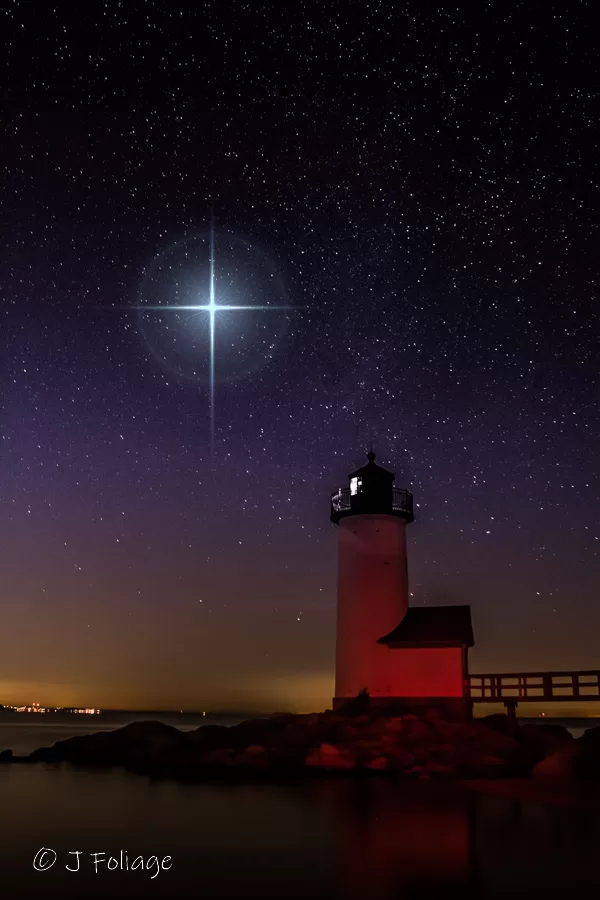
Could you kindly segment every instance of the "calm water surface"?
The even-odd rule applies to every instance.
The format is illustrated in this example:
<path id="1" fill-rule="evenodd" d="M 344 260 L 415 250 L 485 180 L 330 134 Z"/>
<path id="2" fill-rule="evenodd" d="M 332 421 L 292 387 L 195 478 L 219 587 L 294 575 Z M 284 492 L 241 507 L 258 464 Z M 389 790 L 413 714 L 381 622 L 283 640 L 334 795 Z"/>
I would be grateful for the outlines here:
<path id="1" fill-rule="evenodd" d="M 355 898 L 368 899 L 453 896 L 491 898 L 564 897 L 566 892 L 600 891 L 600 819 L 597 810 L 585 811 L 418 783 L 403 784 L 385 780 L 321 779 L 286 785 L 180 785 L 169 782 L 155 782 L 123 772 L 84 772 L 64 766 L 0 766 L 0 896 L 8 898 L 168 897 L 231 898 Z M 157 869 L 130 871 L 120 869 L 120 851 L 126 851 L 130 863 L 137 857 L 171 857 L 171 868 L 150 879 Z M 41 847 L 55 851 L 58 860 L 49 871 L 35 873 L 32 863 Z M 26 737 L 24 726 L 19 726 L 22 744 L 47 745 L 57 738 L 46 733 L 40 742 L 40 725 Z M 110 872 L 102 862 L 97 875 L 90 855 L 96 851 L 117 858 L 119 867 Z M 77 872 L 67 872 L 66 865 L 76 868 L 76 850 L 82 851 Z M 7 732 L 0 727 L 0 746 L 7 746 Z"/>

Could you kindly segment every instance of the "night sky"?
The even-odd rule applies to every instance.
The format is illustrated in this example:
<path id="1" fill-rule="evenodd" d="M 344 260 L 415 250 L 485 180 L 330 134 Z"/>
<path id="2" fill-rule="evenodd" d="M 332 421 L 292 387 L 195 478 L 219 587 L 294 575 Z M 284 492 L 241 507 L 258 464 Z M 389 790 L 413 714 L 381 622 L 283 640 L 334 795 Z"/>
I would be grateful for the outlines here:
<path id="1" fill-rule="evenodd" d="M 337 530 L 329 521 L 329 496 L 364 459 L 371 439 L 381 462 L 415 493 L 416 521 L 408 530 L 411 603 L 471 603 L 476 643 L 470 660 L 472 672 L 600 667 L 600 579 L 598 225 L 599 81 L 591 3 L 259 2 L 6 2 L 1 17 L 3 82 L 0 199 L 1 223 L 0 701 L 144 708 L 301 710 L 327 706 L 333 694 Z M 214 215 L 215 302 L 284 308 L 216 313 L 214 432 L 211 449 L 209 314 L 149 308 L 209 302 L 210 214 Z"/>

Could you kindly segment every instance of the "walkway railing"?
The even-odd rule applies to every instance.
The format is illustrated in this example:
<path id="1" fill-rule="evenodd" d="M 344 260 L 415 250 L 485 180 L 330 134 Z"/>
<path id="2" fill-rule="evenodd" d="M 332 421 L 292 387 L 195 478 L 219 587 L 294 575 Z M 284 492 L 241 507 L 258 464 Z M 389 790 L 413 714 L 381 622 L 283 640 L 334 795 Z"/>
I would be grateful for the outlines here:
<path id="1" fill-rule="evenodd" d="M 474 674 L 469 676 L 471 700 L 475 703 L 480 702 L 492 703 L 501 702 L 510 710 L 514 710 L 519 702 L 531 702 L 600 701 L 600 670 L 530 673 Z"/>

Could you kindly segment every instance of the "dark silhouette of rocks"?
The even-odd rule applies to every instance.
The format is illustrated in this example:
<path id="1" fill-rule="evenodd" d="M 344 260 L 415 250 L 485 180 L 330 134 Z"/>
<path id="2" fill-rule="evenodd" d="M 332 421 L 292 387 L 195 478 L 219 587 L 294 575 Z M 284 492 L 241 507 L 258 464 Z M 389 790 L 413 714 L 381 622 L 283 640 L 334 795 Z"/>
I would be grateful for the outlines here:
<path id="1" fill-rule="evenodd" d="M 516 738 L 519 733 L 519 726 L 517 720 L 505 714 L 495 713 L 486 716 L 479 720 L 482 723 L 487 727 L 502 734 Z"/>
<path id="2" fill-rule="evenodd" d="M 135 722 L 114 731 L 78 736 L 57 742 L 51 748 L 42 748 L 33 752 L 29 758 L 33 761 L 60 762 L 64 761 L 79 764 L 107 767 L 118 765 L 131 764 L 143 760 L 149 764 L 160 759 L 169 749 L 180 744 L 185 734 L 174 727 L 158 722 Z"/>
<path id="3" fill-rule="evenodd" d="M 575 768 L 575 761 L 580 752 L 581 746 L 580 741 L 573 741 L 562 746 L 549 753 L 542 759 L 534 765 L 532 773 L 535 780 L 556 784 L 570 783 L 576 781 Z"/>
<path id="4" fill-rule="evenodd" d="M 0 763 L 5 762 L 11 762 L 13 759 L 13 755 L 12 750 L 8 749 L 0 752 Z"/>
<path id="5" fill-rule="evenodd" d="M 25 759 L 14 758 L 9 750 L 0 755 L 1 762 L 63 762 L 86 767 L 124 767 L 130 771 L 156 778 L 198 779 L 207 778 L 274 778 L 323 773 L 383 774 L 422 779 L 442 778 L 449 779 L 529 777 L 548 782 L 584 781 L 600 778 L 600 728 L 592 728 L 576 741 L 562 725 L 521 725 L 505 716 L 496 715 L 469 722 L 449 722 L 438 717 L 433 711 L 421 717 L 415 715 L 395 716 L 360 712 L 354 708 L 349 716 L 336 711 L 307 715 L 281 715 L 245 721 L 233 727 L 208 725 L 187 733 L 156 721 L 138 722 L 116 730 L 71 738 L 37 750 Z"/>
<path id="6" fill-rule="evenodd" d="M 531 725 L 527 724 L 520 727 L 516 737 L 520 745 L 524 769 L 527 773 L 538 763 L 550 755 L 565 748 L 568 753 L 568 748 L 576 743 L 573 735 L 564 727 L 557 724 L 544 723 L 539 725 Z"/>
<path id="7" fill-rule="evenodd" d="M 600 727 L 596 727 L 586 730 L 578 742 L 579 747 L 579 751 L 573 759 L 573 771 L 574 777 L 578 779 L 600 781 Z"/>

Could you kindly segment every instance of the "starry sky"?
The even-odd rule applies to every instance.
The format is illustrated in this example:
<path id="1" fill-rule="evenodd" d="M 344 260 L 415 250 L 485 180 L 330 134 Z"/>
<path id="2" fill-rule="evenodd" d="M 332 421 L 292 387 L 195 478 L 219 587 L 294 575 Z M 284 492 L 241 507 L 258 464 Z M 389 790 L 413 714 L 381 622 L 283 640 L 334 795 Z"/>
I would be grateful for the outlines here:
<path id="1" fill-rule="evenodd" d="M 324 708 L 333 694 L 337 530 L 329 521 L 329 496 L 364 459 L 368 444 L 414 495 L 416 519 L 408 530 L 411 603 L 472 603 L 475 638 L 472 672 L 600 667 L 600 531 L 598 373 L 598 64 L 590 3 L 294 2 L 23 2 L 3 6 L 0 297 L 3 350 L 0 360 L 0 701 L 95 705 L 101 707 L 271 710 Z M 211 215 L 214 219 L 214 283 L 217 302 L 274 308 L 216 313 L 214 419 L 211 429 L 209 314 L 150 307 L 208 303 Z"/>

